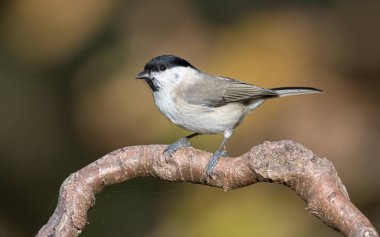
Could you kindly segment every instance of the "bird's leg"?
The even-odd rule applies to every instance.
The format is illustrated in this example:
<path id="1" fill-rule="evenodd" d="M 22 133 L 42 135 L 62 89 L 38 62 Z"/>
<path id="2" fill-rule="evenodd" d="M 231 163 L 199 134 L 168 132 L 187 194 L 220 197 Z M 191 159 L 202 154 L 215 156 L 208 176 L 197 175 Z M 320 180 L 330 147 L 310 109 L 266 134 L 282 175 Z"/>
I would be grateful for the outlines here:
<path id="1" fill-rule="evenodd" d="M 168 156 L 171 156 L 174 152 L 180 148 L 185 147 L 190 147 L 191 145 L 187 140 L 199 135 L 201 135 L 198 133 L 194 133 L 189 135 L 185 137 L 184 137 L 169 145 L 168 146 L 164 151 L 164 154 Z"/>
<path id="2" fill-rule="evenodd" d="M 213 170 L 216 165 L 219 158 L 225 155 L 226 152 L 224 151 L 225 145 L 232 134 L 232 130 L 228 130 L 224 132 L 224 136 L 223 140 L 218 149 L 211 157 L 207 165 L 206 170 L 206 175 L 211 178 L 211 174 Z"/>

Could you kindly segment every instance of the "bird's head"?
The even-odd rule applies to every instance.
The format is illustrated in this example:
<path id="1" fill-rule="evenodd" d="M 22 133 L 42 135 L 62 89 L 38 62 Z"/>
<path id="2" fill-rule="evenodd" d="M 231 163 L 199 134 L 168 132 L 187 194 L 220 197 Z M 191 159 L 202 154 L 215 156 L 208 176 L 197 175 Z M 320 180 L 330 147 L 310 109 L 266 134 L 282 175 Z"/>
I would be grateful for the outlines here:
<path id="1" fill-rule="evenodd" d="M 143 71 L 137 75 L 136 79 L 143 79 L 147 81 L 153 92 L 159 91 L 161 89 L 170 87 L 181 80 L 185 78 L 191 73 L 196 73 L 198 70 L 193 66 L 185 60 L 179 57 L 171 55 L 162 55 L 154 58 L 149 61 L 145 66 Z"/>

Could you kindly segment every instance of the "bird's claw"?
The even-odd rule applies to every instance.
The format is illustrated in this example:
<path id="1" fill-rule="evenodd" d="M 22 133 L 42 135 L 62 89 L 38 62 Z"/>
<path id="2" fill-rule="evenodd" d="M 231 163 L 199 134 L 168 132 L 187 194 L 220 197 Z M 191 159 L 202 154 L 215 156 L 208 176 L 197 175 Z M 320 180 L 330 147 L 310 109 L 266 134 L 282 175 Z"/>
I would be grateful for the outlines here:
<path id="1" fill-rule="evenodd" d="M 169 145 L 168 146 L 164 151 L 164 154 L 169 157 L 171 157 L 174 152 L 180 148 L 187 147 L 191 147 L 191 143 L 188 142 L 186 138 L 182 138 L 177 141 Z"/>
<path id="2" fill-rule="evenodd" d="M 206 173 L 207 177 L 211 177 L 212 172 L 216 165 L 219 158 L 224 156 L 226 153 L 226 151 L 216 151 L 211 157 L 206 167 Z"/>
<path id="3" fill-rule="evenodd" d="M 220 152 L 221 157 L 228 157 L 229 155 L 229 154 L 226 150 L 222 150 L 224 151 Z"/>

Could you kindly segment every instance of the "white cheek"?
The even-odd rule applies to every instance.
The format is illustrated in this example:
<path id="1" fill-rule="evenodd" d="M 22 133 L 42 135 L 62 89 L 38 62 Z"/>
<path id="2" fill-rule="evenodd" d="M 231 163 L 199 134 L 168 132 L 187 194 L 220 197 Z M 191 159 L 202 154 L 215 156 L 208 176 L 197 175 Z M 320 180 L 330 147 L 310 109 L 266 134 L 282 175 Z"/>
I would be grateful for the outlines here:
<path id="1" fill-rule="evenodd" d="M 153 72 L 152 75 L 156 80 L 158 84 L 162 89 L 166 88 L 170 88 L 174 86 L 182 80 L 180 79 L 185 77 L 183 76 L 187 74 L 185 68 L 180 67 L 182 68 L 174 68 L 168 69 L 164 71 L 158 72 Z"/>
<path id="2" fill-rule="evenodd" d="M 150 75 L 154 78 L 154 82 L 158 85 L 159 89 L 159 91 L 161 91 L 165 90 L 170 87 L 171 83 L 171 81 L 167 74 L 163 72 L 156 72 L 158 73 L 153 73 Z"/>

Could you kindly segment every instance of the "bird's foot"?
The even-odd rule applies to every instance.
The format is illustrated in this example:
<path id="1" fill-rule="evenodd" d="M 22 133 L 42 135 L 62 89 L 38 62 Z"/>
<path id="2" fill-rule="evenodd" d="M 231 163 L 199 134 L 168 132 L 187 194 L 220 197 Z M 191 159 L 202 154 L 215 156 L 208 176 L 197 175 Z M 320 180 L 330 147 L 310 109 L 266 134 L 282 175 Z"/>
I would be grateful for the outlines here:
<path id="1" fill-rule="evenodd" d="M 229 157 L 229 153 L 225 150 L 224 149 L 221 153 L 221 157 Z"/>
<path id="2" fill-rule="evenodd" d="M 164 151 L 164 153 L 167 157 L 171 157 L 174 152 L 180 148 L 187 147 L 191 147 L 191 142 L 190 144 L 187 140 L 187 138 L 182 138 L 177 141 L 169 145 L 168 146 Z"/>
<path id="3" fill-rule="evenodd" d="M 212 172 L 217 163 L 217 162 L 219 158 L 224 156 L 226 155 L 226 151 L 216 151 L 211 157 L 207 165 L 206 169 L 206 173 L 207 177 L 211 177 Z"/>

